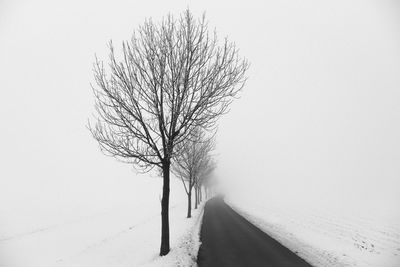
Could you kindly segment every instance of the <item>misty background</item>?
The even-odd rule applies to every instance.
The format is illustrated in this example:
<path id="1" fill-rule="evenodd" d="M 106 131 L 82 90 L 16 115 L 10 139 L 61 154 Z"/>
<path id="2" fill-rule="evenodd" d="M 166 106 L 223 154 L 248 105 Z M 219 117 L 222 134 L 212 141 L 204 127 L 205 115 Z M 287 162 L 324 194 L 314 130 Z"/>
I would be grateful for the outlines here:
<path id="1" fill-rule="evenodd" d="M 92 115 L 94 100 L 90 86 L 93 81 L 92 68 L 95 53 L 101 58 L 107 57 L 107 43 L 112 38 L 117 50 L 122 40 L 129 39 L 134 29 L 150 16 L 157 21 L 170 12 L 176 15 L 188 7 L 198 17 L 205 11 L 211 28 L 216 28 L 220 37 L 227 36 L 240 47 L 240 53 L 250 60 L 249 79 L 239 99 L 234 102 L 229 113 L 220 119 L 217 143 L 219 188 L 234 196 L 260 196 L 259 201 L 274 201 L 278 203 L 325 206 L 367 211 L 400 218 L 400 123 L 400 3 L 394 0 L 376 1 L 271 1 L 173 1 L 111 1 L 107 2 L 89 1 L 22 1 L 0 0 L 0 117 L 2 125 L 0 133 L 0 232 L 14 227 L 15 218 L 29 220 L 71 212 L 110 209 L 133 198 L 158 204 L 162 181 L 153 174 L 139 175 L 129 166 L 104 156 L 86 128 L 87 120 Z M 172 185 L 171 198 L 184 198 L 184 191 L 179 181 Z M 154 183 L 159 183 L 160 192 L 152 190 Z"/>

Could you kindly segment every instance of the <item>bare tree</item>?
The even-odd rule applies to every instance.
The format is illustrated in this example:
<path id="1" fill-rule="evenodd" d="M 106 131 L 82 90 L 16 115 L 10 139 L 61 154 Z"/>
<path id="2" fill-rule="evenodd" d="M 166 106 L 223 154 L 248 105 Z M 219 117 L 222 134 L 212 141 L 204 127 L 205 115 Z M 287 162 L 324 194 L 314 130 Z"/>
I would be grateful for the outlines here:
<path id="1" fill-rule="evenodd" d="M 201 176 L 200 177 L 201 182 L 200 180 L 201 185 L 203 188 L 204 189 L 205 197 L 208 198 L 210 194 L 209 193 L 211 187 L 212 189 L 214 180 L 213 181 L 214 175 L 213 175 L 215 168 L 216 170 L 216 162 L 211 157 L 209 161 L 208 159 L 206 166 L 205 166 Z"/>
<path id="2" fill-rule="evenodd" d="M 118 59 L 111 41 L 108 65 L 97 59 L 94 64 L 94 75 L 96 84 L 92 86 L 96 102 L 97 117 L 94 123 L 89 123 L 89 128 L 105 154 L 135 165 L 139 170 L 146 172 L 156 167 L 162 169 L 163 179 L 163 189 L 161 205 L 162 229 L 160 255 L 165 255 L 170 251 L 169 238 L 169 214 L 170 170 L 171 160 L 174 156 L 174 147 L 188 138 L 195 127 L 210 129 L 215 127 L 218 117 L 226 112 L 228 107 L 245 83 L 245 73 L 248 68 L 248 61 L 239 57 L 236 45 L 225 39 L 221 42 L 218 41 L 215 33 L 209 33 L 205 18 L 195 19 L 188 9 L 178 18 L 169 15 L 157 24 L 149 19 L 135 31 L 131 39 L 122 43 L 122 54 Z"/>
<path id="3" fill-rule="evenodd" d="M 197 207 L 202 201 L 203 194 L 203 190 L 205 190 L 206 179 L 209 177 L 214 170 L 216 166 L 215 161 L 209 156 L 205 157 L 204 157 L 200 164 L 198 173 L 195 177 L 194 187 L 195 189 L 195 209 L 197 209 Z"/>
<path id="4" fill-rule="evenodd" d="M 187 218 L 191 218 L 192 198 L 192 190 L 198 180 L 203 174 L 211 155 L 210 154 L 214 147 L 214 136 L 206 138 L 204 131 L 196 128 L 192 136 L 182 143 L 177 147 L 179 154 L 174 159 L 172 169 L 176 176 L 181 179 L 188 198 Z"/>

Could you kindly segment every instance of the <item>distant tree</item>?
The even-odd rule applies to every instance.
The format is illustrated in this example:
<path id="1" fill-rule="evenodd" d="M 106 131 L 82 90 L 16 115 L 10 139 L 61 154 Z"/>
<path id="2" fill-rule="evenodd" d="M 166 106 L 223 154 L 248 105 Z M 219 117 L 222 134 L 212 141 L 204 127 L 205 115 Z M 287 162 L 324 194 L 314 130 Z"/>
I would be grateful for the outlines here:
<path id="1" fill-rule="evenodd" d="M 205 196 L 206 198 L 210 197 L 210 191 L 214 186 L 215 179 L 214 172 L 215 168 L 216 170 L 216 162 L 212 159 L 208 161 L 203 173 L 201 177 L 201 184 L 204 190 Z"/>
<path id="2" fill-rule="evenodd" d="M 131 39 L 122 43 L 122 54 L 118 60 L 111 40 L 109 59 L 106 64 L 96 58 L 94 65 L 95 84 L 93 89 L 97 114 L 95 122 L 89 124 L 89 128 L 105 154 L 134 165 L 141 171 L 146 172 L 156 167 L 162 169 L 163 185 L 161 205 L 161 219 L 162 223 L 160 255 L 165 255 L 170 251 L 169 233 L 170 164 L 175 152 L 174 147 L 185 141 L 195 128 L 211 129 L 215 127 L 217 119 L 227 111 L 228 107 L 245 83 L 245 73 L 248 68 L 247 60 L 239 57 L 236 45 L 225 39 L 218 43 L 216 33 L 209 34 L 206 19 L 195 19 L 188 9 L 177 20 L 170 14 L 159 23 L 155 23 L 150 19 L 146 21 L 134 33 Z"/>
<path id="3" fill-rule="evenodd" d="M 187 211 L 187 218 L 191 218 L 192 200 L 192 190 L 196 183 L 204 173 L 208 162 L 211 156 L 210 153 L 214 147 L 214 140 L 213 136 L 207 138 L 204 133 L 198 127 L 190 138 L 189 138 L 178 147 L 179 152 L 175 158 L 172 165 L 172 169 L 175 174 L 182 182 L 188 198 Z M 197 195 L 196 200 L 197 202 Z"/>
<path id="4" fill-rule="evenodd" d="M 195 209 L 197 209 L 197 207 L 202 201 L 203 195 L 203 191 L 207 190 L 206 189 L 206 186 L 208 186 L 208 180 L 214 170 L 216 166 L 215 161 L 210 156 L 204 158 L 204 159 L 200 164 L 199 171 L 195 178 L 194 186 L 195 190 Z"/>

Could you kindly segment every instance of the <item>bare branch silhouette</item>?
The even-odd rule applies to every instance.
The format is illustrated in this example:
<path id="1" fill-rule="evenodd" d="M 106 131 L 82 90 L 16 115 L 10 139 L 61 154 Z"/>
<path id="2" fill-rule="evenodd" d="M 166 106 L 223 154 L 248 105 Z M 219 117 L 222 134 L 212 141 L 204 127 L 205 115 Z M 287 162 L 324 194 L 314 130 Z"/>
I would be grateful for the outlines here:
<path id="1" fill-rule="evenodd" d="M 206 137 L 204 132 L 197 128 L 193 131 L 193 135 L 184 142 L 180 143 L 178 147 L 179 154 L 173 160 L 172 170 L 177 177 L 181 180 L 185 189 L 188 199 L 187 217 L 191 218 L 191 210 L 192 204 L 191 200 L 192 196 L 192 190 L 196 185 L 196 190 L 201 186 L 201 179 L 208 171 L 208 167 L 211 160 L 211 152 L 215 146 L 214 134 L 210 137 Z M 198 204 L 197 191 L 196 192 L 196 209 Z"/>

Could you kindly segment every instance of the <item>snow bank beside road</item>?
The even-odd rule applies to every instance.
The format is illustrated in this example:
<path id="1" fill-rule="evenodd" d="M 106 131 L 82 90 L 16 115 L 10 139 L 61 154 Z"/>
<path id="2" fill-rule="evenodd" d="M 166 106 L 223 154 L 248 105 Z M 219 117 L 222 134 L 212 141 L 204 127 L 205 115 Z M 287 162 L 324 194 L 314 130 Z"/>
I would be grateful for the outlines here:
<path id="1" fill-rule="evenodd" d="M 81 193 L 77 192 L 65 195 L 68 190 L 62 194 L 64 197 L 54 198 L 54 192 L 45 191 L 35 199 L 27 199 L 22 195 L 18 195 L 18 202 L 10 206 L 10 201 L 3 201 L 0 207 L 0 213 L 3 218 L 0 222 L 0 267 L 108 267 L 133 267 L 147 264 L 159 258 L 159 252 L 161 229 L 160 206 L 159 198 L 162 187 L 161 179 L 153 179 L 149 177 L 112 177 L 102 183 L 98 183 L 90 190 L 84 189 Z M 172 179 L 171 184 L 170 215 L 171 255 L 175 254 L 183 239 L 201 217 L 201 209 L 193 211 L 193 218 L 187 220 L 187 199 L 180 180 Z M 165 256 L 166 260 L 173 258 Z M 191 243 L 195 247 L 195 242 Z"/>
<path id="2" fill-rule="evenodd" d="M 380 222 L 370 219 L 353 216 L 346 216 L 342 214 L 336 214 L 307 209 L 282 207 L 255 204 L 229 200 L 226 202 L 239 213 L 262 230 L 314 266 L 319 267 L 374 267 L 378 266 L 393 267 L 399 266 L 400 260 L 400 223 L 393 221 Z"/>
<path id="3" fill-rule="evenodd" d="M 178 227 L 180 228 L 180 232 L 184 232 L 179 239 L 174 238 L 172 241 L 171 250 L 169 254 L 163 257 L 159 257 L 151 263 L 144 265 L 147 267 L 161 267 L 165 266 L 184 267 L 197 266 L 197 257 L 199 248 L 201 244 L 200 239 L 200 232 L 204 210 L 204 204 L 201 204 L 197 210 L 192 211 L 192 218 L 184 220 L 180 220 Z"/>
<path id="4" fill-rule="evenodd" d="M 199 232 L 202 216 L 202 207 L 192 213 L 193 217 L 189 219 L 185 217 L 186 213 L 186 203 L 182 203 L 170 209 L 170 234 L 171 252 L 167 255 L 163 257 L 158 256 L 160 241 L 160 214 L 151 218 L 144 223 L 126 229 L 117 234 L 104 239 L 76 255 L 63 261 L 60 267 L 107 267 L 111 266 L 116 267 L 123 267 L 144 266 L 148 267 L 171 266 L 191 266 L 195 265 L 199 243 Z"/>

